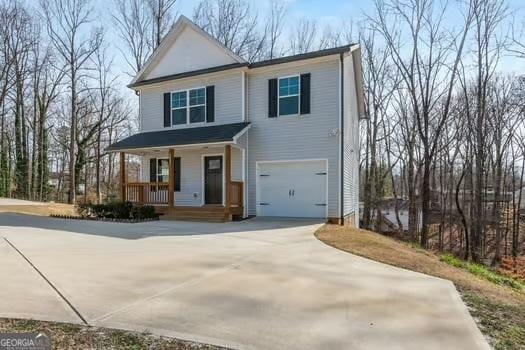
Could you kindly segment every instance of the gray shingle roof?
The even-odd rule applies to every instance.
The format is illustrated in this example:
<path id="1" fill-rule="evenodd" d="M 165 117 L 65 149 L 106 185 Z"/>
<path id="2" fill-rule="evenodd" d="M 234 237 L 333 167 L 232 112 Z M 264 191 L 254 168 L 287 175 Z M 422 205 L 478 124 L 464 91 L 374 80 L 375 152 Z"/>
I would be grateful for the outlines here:
<path id="1" fill-rule="evenodd" d="M 106 149 L 109 151 L 130 150 L 137 149 L 188 145 L 233 141 L 234 137 L 247 127 L 249 126 L 250 122 L 239 123 L 179 129 L 170 129 L 158 131 L 138 133 L 124 139 L 113 144 Z"/>

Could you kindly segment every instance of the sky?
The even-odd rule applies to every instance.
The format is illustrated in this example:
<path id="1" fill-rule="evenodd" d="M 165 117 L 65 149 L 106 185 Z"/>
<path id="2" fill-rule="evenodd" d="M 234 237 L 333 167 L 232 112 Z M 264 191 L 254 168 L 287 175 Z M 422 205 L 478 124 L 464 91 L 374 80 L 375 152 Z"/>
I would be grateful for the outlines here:
<path id="1" fill-rule="evenodd" d="M 325 24 L 329 24 L 336 29 L 339 24 L 352 22 L 356 24 L 363 20 L 367 15 L 372 16 L 374 12 L 374 0 L 283 0 L 286 4 L 287 9 L 286 20 L 283 31 L 283 40 L 288 36 L 293 25 L 300 18 L 314 19 L 318 22 L 319 28 L 323 28 Z M 108 40 L 114 49 L 120 40 L 115 31 L 111 29 L 111 14 L 113 10 L 111 0 L 94 0 L 98 5 L 95 10 L 100 21 L 110 28 L 107 32 Z M 500 70 L 509 73 L 514 72 L 520 74 L 525 74 L 525 59 L 517 59 L 511 56 L 506 56 L 501 58 Z M 507 0 L 509 11 L 516 22 L 524 21 L 525 15 L 525 0 Z M 177 0 L 174 11 L 178 14 L 182 14 L 191 19 L 195 7 L 199 0 Z M 270 0 L 247 0 L 260 17 L 264 17 L 267 9 L 269 8 Z M 119 52 L 115 48 L 115 73 L 130 71 Z M 131 79 L 127 74 L 121 74 L 120 80 L 124 87 Z M 452 28 L 459 22 L 454 18 L 446 18 L 445 22 Z M 458 0 L 448 0 L 451 5 Z M 503 30 L 511 30 L 510 25 Z"/>

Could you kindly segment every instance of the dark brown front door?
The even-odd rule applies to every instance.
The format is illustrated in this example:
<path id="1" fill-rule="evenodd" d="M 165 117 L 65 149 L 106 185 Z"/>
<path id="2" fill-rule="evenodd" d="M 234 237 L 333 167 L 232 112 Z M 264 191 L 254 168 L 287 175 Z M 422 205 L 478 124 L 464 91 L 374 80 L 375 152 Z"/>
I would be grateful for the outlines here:
<path id="1" fill-rule="evenodd" d="M 222 156 L 210 156 L 204 158 L 205 166 L 205 204 L 222 204 L 222 189 L 223 185 L 222 162 Z"/>

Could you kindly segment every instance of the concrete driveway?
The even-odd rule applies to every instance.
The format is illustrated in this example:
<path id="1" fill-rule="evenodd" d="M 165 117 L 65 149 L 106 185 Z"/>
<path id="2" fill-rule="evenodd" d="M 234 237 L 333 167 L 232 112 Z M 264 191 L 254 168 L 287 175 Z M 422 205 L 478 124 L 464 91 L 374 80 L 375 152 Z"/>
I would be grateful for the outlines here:
<path id="1" fill-rule="evenodd" d="M 451 282 L 381 264 L 340 251 L 325 245 L 312 235 L 321 224 L 309 221 L 255 219 L 237 223 L 218 224 L 162 221 L 139 224 L 123 224 L 68 220 L 0 213 L 0 272 L 2 287 L 0 291 L 0 316 L 64 321 L 136 330 L 148 330 L 154 333 L 242 349 L 489 349 Z"/>

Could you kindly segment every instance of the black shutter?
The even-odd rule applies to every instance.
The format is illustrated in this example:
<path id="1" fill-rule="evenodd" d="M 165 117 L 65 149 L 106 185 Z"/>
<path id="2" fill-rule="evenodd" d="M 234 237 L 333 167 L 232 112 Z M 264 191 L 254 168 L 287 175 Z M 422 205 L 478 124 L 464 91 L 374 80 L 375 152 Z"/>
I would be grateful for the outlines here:
<path id="1" fill-rule="evenodd" d="M 174 190 L 176 191 L 180 191 L 181 189 L 181 158 L 179 157 L 174 157 L 173 168 L 173 170 L 175 174 L 175 179 Z"/>
<path id="2" fill-rule="evenodd" d="M 306 73 L 308 74 L 302 74 L 300 77 L 300 114 L 309 114 L 310 112 L 310 99 L 311 101 L 310 92 L 310 79 L 311 73 Z"/>
<path id="3" fill-rule="evenodd" d="M 155 183 L 153 182 L 157 182 L 157 159 L 155 158 L 150 158 L 150 182 Z"/>
<path id="4" fill-rule="evenodd" d="M 273 118 L 273 117 L 277 117 L 277 98 L 278 100 L 277 91 L 277 79 L 270 79 L 269 82 L 268 105 L 268 117 Z"/>
<path id="5" fill-rule="evenodd" d="M 164 93 L 164 127 L 168 127 L 171 126 L 171 110 L 170 106 L 171 102 L 171 93 Z"/>
<path id="6" fill-rule="evenodd" d="M 214 122 L 214 113 L 215 109 L 214 104 L 214 86 L 207 86 L 206 89 L 206 122 Z"/>

